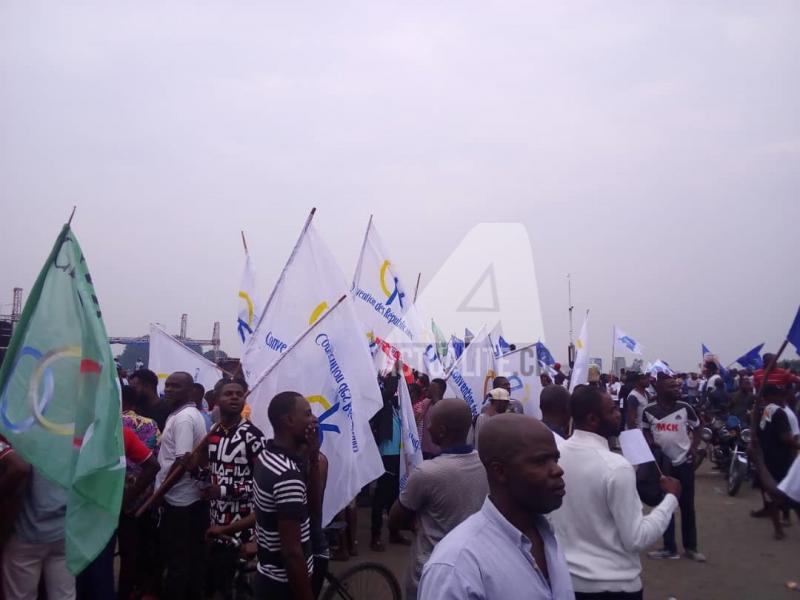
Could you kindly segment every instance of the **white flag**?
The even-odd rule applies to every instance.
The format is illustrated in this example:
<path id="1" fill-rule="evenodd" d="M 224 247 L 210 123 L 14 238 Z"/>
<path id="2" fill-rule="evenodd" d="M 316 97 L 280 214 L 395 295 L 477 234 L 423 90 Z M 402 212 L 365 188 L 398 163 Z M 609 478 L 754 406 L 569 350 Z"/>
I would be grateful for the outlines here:
<path id="1" fill-rule="evenodd" d="M 454 343 L 454 336 L 451 335 L 447 342 L 447 351 L 444 359 L 442 360 L 443 366 L 445 369 L 445 373 L 449 373 L 456 361 L 456 351 Z"/>
<path id="2" fill-rule="evenodd" d="M 657 358 L 656 361 L 652 363 L 648 363 L 644 371 L 654 376 L 658 374 L 656 373 L 662 372 L 670 376 L 674 375 L 673 371 L 668 364 Z"/>
<path id="3" fill-rule="evenodd" d="M 586 384 L 588 381 L 589 357 L 588 348 L 588 324 L 589 318 L 587 309 L 585 318 L 580 333 L 579 337 L 575 344 L 576 348 L 576 358 L 570 376 L 570 385 L 569 389 L 570 393 L 574 390 L 577 385 Z"/>
<path id="4" fill-rule="evenodd" d="M 406 285 L 394 260 L 390 254 L 370 217 L 351 287 L 351 292 L 356 313 L 363 326 L 364 334 L 385 340 L 400 351 L 406 364 L 433 377 L 440 377 L 445 373 L 441 363 L 430 356 L 428 347 L 435 344 L 433 334 L 426 325 L 427 321 L 418 304 L 414 302 L 414 290 Z"/>
<path id="5" fill-rule="evenodd" d="M 537 360 L 536 343 L 508 352 L 496 359 L 496 371 L 498 375 L 507 377 L 511 387 L 510 397 L 521 402 L 525 414 L 541 419 L 540 396 L 542 388 L 537 366 Z"/>
<path id="6" fill-rule="evenodd" d="M 399 473 L 399 482 L 400 490 L 404 489 L 409 476 L 414 469 L 423 462 L 422 451 L 409 391 L 404 377 L 401 375 L 399 379 L 398 394 L 399 405 L 401 413 L 401 427 L 402 431 L 401 442 L 401 455 Z"/>
<path id="7" fill-rule="evenodd" d="M 474 417 L 479 414 L 485 398 L 491 388 L 492 380 L 495 376 L 495 362 L 492 347 L 484 325 L 465 349 L 451 370 L 447 379 L 448 384 L 454 391 L 456 396 L 466 400 Z"/>
<path id="8" fill-rule="evenodd" d="M 614 326 L 614 340 L 616 348 L 629 351 L 640 356 L 643 353 L 644 347 L 620 329 Z"/>
<path id="9" fill-rule="evenodd" d="M 357 265 L 351 290 L 358 317 L 364 324 L 366 333 L 370 331 L 377 337 L 388 340 L 390 332 L 397 331 L 402 334 L 401 340 L 414 343 L 421 327 L 414 308 L 413 289 L 407 288 L 394 261 L 387 250 L 370 217 L 361 252 Z"/>
<path id="10" fill-rule="evenodd" d="M 251 259 L 249 253 L 246 253 L 244 268 L 241 276 L 238 294 L 239 308 L 237 319 L 237 333 L 244 349 L 246 347 L 256 325 L 255 321 L 261 315 L 261 309 L 257 302 L 256 295 L 256 285 L 255 270 Z"/>
<path id="11" fill-rule="evenodd" d="M 171 373 L 178 371 L 188 372 L 193 378 L 194 382 L 202 384 L 207 390 L 212 388 L 223 377 L 224 373 L 218 366 L 182 343 L 155 324 L 150 324 L 148 368 L 158 376 L 158 390 L 161 394 L 164 390 L 164 382 Z"/>
<path id="12" fill-rule="evenodd" d="M 323 504 L 323 525 L 327 525 L 357 494 L 362 487 L 379 477 L 385 470 L 368 421 L 383 404 L 371 360 L 350 317 L 349 298 L 345 297 L 324 313 L 287 348 L 252 387 L 248 400 L 252 408 L 251 419 L 269 439 L 274 433 L 268 418 L 269 403 L 279 392 L 296 391 L 308 400 L 318 418 L 322 439 L 321 450 L 329 460 L 329 472 Z"/>
<path id="13" fill-rule="evenodd" d="M 325 242 L 316 230 L 312 222 L 314 211 L 312 211 L 290 256 L 266 304 L 249 343 L 243 355 L 243 365 L 248 381 L 253 382 L 275 362 L 287 348 L 295 340 L 348 290 L 345 277 Z M 361 331 L 351 301 L 342 302 L 340 310 L 354 332 Z M 367 337 L 361 337 L 360 341 L 359 359 L 370 356 Z M 383 403 L 378 396 L 375 410 L 379 410 Z"/>

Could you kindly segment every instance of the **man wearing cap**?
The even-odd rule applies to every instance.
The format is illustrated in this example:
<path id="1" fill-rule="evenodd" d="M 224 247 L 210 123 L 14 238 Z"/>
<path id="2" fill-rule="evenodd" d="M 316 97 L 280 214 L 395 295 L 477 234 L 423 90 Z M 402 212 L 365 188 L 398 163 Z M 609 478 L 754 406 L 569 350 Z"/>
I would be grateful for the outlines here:
<path id="1" fill-rule="evenodd" d="M 504 413 L 507 411 L 510 399 L 509 391 L 498 387 L 491 390 L 489 394 L 489 405 L 486 410 L 473 419 L 473 424 L 467 441 L 478 450 L 478 438 L 480 429 L 487 420 L 496 415 Z"/>
<path id="2" fill-rule="evenodd" d="M 504 376 L 498 376 L 493 379 L 492 388 L 501 388 L 505 390 L 509 393 L 509 403 L 506 412 L 518 414 L 524 414 L 524 409 L 521 402 L 510 397 L 511 391 L 511 385 L 509 379 Z M 488 394 L 484 401 L 484 405 L 481 411 L 482 413 L 487 411 L 490 405 L 488 401 L 489 399 Z"/>

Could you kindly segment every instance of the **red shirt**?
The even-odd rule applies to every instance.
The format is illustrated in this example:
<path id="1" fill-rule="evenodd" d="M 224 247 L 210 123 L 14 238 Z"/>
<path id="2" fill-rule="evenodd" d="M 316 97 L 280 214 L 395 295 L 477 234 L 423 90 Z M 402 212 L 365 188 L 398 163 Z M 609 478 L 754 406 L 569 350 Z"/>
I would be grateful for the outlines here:
<path id="1" fill-rule="evenodd" d="M 123 427 L 124 444 L 125 458 L 134 464 L 140 464 L 148 459 L 153 454 L 150 450 L 138 437 L 132 430 L 127 427 Z"/>
<path id="2" fill-rule="evenodd" d="M 774 368 L 769 374 L 766 383 L 780 387 L 784 387 L 791 383 L 795 383 L 800 382 L 800 377 L 798 377 L 786 369 L 780 368 Z M 764 369 L 758 369 L 753 375 L 755 388 L 759 389 L 763 383 L 764 375 Z"/>

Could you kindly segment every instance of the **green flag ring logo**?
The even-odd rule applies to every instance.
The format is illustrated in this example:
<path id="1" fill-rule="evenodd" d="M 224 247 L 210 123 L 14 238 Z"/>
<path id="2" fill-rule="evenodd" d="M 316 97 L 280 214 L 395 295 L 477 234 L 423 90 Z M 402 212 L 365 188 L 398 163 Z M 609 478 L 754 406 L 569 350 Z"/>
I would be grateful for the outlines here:
<path id="1" fill-rule="evenodd" d="M 56 423 L 46 418 L 44 414 L 52 401 L 55 385 L 51 365 L 62 358 L 81 358 L 81 350 L 80 346 L 67 346 L 55 349 L 43 354 L 35 348 L 26 345 L 22 350 L 9 375 L 9 382 L 23 356 L 30 356 L 38 361 L 30 379 L 28 390 L 28 396 L 31 408 L 32 416 L 15 423 L 10 420 L 7 415 L 8 403 L 8 392 L 7 385 L 0 399 L 0 418 L 5 426 L 15 433 L 21 433 L 31 428 L 37 422 L 42 428 L 58 435 L 66 436 L 73 435 L 75 430 L 74 423 Z M 83 359 L 80 364 L 81 375 L 88 372 L 100 373 L 100 365 L 95 361 Z M 40 397 L 39 388 L 43 382 L 44 386 Z"/>

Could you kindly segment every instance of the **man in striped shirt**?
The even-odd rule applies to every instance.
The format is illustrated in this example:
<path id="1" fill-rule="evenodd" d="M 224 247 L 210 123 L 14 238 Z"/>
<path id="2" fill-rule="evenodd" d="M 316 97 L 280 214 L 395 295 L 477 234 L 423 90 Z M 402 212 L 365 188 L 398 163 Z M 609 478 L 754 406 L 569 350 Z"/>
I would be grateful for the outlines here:
<path id="1" fill-rule="evenodd" d="M 309 445 L 309 440 L 317 435 L 317 421 L 307 400 L 297 392 L 280 392 L 270 403 L 267 414 L 274 431 L 274 438 L 267 441 L 266 449 L 259 456 L 254 469 L 254 494 L 256 517 L 256 537 L 258 548 L 258 561 L 255 587 L 258 598 L 313 600 L 311 580 L 313 565 L 309 512 L 309 498 L 319 498 L 319 443 Z"/>

